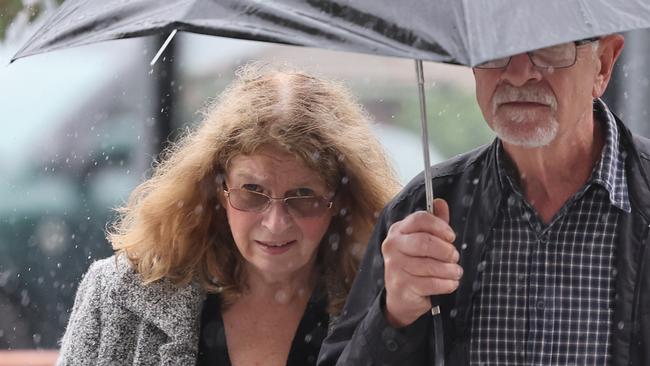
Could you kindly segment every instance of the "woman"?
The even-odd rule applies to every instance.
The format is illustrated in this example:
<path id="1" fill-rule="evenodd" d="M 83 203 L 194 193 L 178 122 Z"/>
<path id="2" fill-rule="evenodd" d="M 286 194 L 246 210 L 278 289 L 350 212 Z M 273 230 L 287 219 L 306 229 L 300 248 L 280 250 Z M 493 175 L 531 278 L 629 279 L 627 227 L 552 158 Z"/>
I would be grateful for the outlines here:
<path id="1" fill-rule="evenodd" d="M 97 364 L 242 365 L 313 365 L 330 320 L 340 312 L 378 212 L 399 187 L 380 146 L 371 133 L 365 113 L 342 86 L 298 71 L 270 69 L 254 65 L 243 68 L 237 79 L 208 110 L 201 125 L 168 151 L 150 179 L 138 186 L 108 234 L 117 256 L 94 263 L 81 283 L 61 348 L 59 364 Z"/>

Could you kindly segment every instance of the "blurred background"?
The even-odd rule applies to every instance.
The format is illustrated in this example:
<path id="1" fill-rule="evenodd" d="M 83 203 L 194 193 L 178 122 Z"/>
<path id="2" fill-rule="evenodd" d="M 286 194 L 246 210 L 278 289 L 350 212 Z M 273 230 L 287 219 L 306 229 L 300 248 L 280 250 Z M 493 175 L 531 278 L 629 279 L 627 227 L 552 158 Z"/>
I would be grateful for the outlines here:
<path id="1" fill-rule="evenodd" d="M 0 350 L 55 349 L 66 325 L 78 282 L 90 263 L 113 253 L 104 236 L 104 228 L 114 217 L 114 208 L 124 203 L 132 189 L 150 174 L 151 165 L 161 148 L 200 120 L 199 110 L 231 81 L 238 66 L 253 60 L 286 62 L 346 83 L 374 118 L 376 134 L 384 145 L 404 184 L 423 169 L 419 132 L 419 111 L 413 61 L 179 33 L 153 68 L 148 65 L 165 38 L 151 37 L 113 41 L 30 57 L 8 64 L 11 57 L 61 1 L 57 0 L 0 0 Z M 490 141 L 494 137 L 484 123 L 475 101 L 473 78 L 470 68 L 425 62 L 426 89 L 432 164 Z M 626 49 L 605 99 L 635 132 L 650 136 L 648 120 L 650 39 L 648 30 L 626 34 Z"/>

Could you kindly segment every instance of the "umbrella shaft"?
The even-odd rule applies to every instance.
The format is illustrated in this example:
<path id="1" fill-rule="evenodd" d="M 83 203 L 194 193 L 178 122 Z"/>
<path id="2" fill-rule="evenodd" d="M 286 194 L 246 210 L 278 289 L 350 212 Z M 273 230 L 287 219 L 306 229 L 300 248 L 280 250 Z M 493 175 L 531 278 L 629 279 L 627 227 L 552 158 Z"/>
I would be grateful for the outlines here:
<path id="1" fill-rule="evenodd" d="M 429 213 L 434 214 L 433 203 L 433 195 L 431 171 L 428 136 L 428 130 L 424 84 L 422 60 L 415 60 L 416 73 L 417 79 L 419 99 L 421 122 L 421 132 L 424 163 L 424 178 L 426 197 L 426 206 Z"/>

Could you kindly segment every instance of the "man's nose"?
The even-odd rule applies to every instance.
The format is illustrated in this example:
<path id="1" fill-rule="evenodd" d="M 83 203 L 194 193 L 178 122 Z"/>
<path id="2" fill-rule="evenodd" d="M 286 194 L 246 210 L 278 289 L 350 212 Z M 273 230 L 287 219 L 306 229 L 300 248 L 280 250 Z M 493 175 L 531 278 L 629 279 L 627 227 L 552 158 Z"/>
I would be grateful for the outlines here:
<path id="1" fill-rule="evenodd" d="M 262 225 L 272 233 L 281 233 L 287 230 L 293 223 L 293 219 L 286 206 L 283 201 L 279 200 L 275 201 L 272 201 L 270 205 L 263 213 Z"/>
<path id="2" fill-rule="evenodd" d="M 533 64 L 528 54 L 522 53 L 511 57 L 510 61 L 504 70 L 500 78 L 514 86 L 522 86 L 529 82 L 541 80 L 542 76 L 541 70 Z"/>

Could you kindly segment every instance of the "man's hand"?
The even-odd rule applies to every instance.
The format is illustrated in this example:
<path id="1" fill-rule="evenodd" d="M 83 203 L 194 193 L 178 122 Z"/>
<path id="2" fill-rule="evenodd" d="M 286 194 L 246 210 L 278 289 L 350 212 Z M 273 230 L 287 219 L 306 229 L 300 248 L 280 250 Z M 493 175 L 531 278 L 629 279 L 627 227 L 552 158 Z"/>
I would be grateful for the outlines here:
<path id="1" fill-rule="evenodd" d="M 455 234 L 449 225 L 449 209 L 447 203 L 440 198 L 433 201 L 436 217 L 424 211 L 416 212 L 391 225 L 387 236 L 382 245 L 385 269 L 386 305 L 386 314 L 388 322 L 395 327 L 402 327 L 411 324 L 431 308 L 430 295 L 449 294 L 457 289 L 463 270 L 458 264 L 459 254 L 452 243 L 455 239 Z"/>

